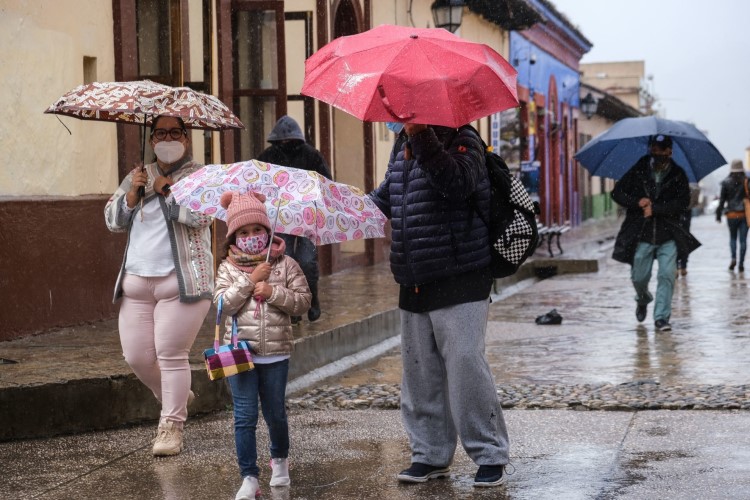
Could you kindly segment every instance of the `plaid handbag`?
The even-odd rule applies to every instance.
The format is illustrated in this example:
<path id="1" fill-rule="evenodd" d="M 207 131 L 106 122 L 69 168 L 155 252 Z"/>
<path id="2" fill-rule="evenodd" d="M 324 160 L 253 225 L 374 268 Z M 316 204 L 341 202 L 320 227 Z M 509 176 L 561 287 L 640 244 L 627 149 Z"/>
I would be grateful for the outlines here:
<path id="1" fill-rule="evenodd" d="M 251 350 L 248 342 L 244 340 L 238 340 L 236 314 L 232 318 L 232 340 L 231 344 L 223 345 L 219 345 L 221 322 L 223 297 L 220 297 L 218 305 L 215 332 L 214 347 L 204 350 L 204 358 L 208 375 L 211 380 L 216 380 L 234 375 L 246 371 L 254 369 L 252 358 Z"/>

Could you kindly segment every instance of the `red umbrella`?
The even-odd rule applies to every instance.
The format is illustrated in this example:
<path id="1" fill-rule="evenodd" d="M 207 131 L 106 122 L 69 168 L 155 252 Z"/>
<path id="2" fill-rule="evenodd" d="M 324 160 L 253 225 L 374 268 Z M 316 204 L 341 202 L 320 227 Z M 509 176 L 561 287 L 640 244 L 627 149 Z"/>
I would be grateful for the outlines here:
<path id="1" fill-rule="evenodd" d="M 362 33 L 338 38 L 320 49 L 305 62 L 305 76 L 301 93 L 318 99 L 353 115 L 363 121 L 408 122 L 457 127 L 493 113 L 518 106 L 516 87 L 516 70 L 499 54 L 487 45 L 467 41 L 441 28 L 422 29 L 388 25 L 383 25 Z"/>

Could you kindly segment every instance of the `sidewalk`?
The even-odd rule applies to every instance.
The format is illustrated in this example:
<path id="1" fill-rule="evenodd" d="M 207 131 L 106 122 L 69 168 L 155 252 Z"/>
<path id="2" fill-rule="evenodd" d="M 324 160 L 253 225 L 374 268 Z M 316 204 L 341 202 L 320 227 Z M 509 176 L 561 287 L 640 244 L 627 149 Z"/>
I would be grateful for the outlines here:
<path id="1" fill-rule="evenodd" d="M 116 320 L 60 329 L 41 335 L 0 343 L 0 357 L 18 362 L 0 365 L 0 440 L 43 436 L 110 428 L 158 418 L 158 408 L 152 395 L 134 376 L 122 358 Z M 390 338 L 393 346 L 398 342 L 399 318 L 397 307 L 398 290 L 387 263 L 376 266 L 353 269 L 323 277 L 319 283 L 323 315 L 315 324 L 305 321 L 295 329 L 296 343 L 290 374 L 291 381 L 331 363 L 373 347 L 368 352 L 372 357 L 388 347 L 382 342 Z M 535 266 L 555 266 L 558 273 L 596 270 L 597 262 L 611 244 L 618 222 L 610 219 L 582 225 L 563 235 L 561 241 L 565 254 L 549 259 L 545 246 L 538 251 L 515 276 L 498 281 L 497 290 L 511 289 L 520 281 L 533 279 Z M 199 396 L 191 410 L 195 414 L 224 409 L 230 400 L 225 383 L 208 381 L 201 352 L 213 342 L 215 311 L 211 309 L 194 345 L 190 357 L 193 373 L 193 389 Z M 298 380 L 294 387 L 304 388 Z"/>

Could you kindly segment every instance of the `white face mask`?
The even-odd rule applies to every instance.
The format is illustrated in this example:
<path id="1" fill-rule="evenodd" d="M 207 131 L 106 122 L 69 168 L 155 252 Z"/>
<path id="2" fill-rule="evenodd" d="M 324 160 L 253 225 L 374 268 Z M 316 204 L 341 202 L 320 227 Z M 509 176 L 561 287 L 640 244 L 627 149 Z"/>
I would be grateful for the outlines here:
<path id="1" fill-rule="evenodd" d="M 182 158 L 185 153 L 185 147 L 180 141 L 163 141 L 156 144 L 153 149 L 156 156 L 160 161 L 167 164 L 171 164 Z"/>

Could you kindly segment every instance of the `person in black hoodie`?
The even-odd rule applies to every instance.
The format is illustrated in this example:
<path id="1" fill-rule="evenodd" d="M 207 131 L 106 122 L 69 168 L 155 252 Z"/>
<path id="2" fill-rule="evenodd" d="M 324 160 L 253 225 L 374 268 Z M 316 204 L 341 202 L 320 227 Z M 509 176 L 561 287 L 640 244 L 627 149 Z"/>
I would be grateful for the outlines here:
<path id="1" fill-rule="evenodd" d="M 730 241 L 731 261 L 728 269 L 732 272 L 737 264 L 737 246 L 739 246 L 739 273 L 744 272 L 744 261 L 746 252 L 748 228 L 744 208 L 743 198 L 747 197 L 745 188 L 747 181 L 741 160 L 736 159 L 731 162 L 730 175 L 721 182 L 720 201 L 716 213 L 716 219 L 720 224 L 722 212 L 725 215 L 730 234 Z"/>
<path id="2" fill-rule="evenodd" d="M 680 217 L 690 204 L 689 180 L 683 169 L 672 160 L 672 138 L 660 133 L 649 138 L 649 153 L 641 158 L 616 184 L 612 194 L 613 200 L 626 209 L 626 217 L 616 239 L 613 258 L 618 261 L 631 264 L 631 279 L 636 292 L 636 319 L 643 323 L 647 314 L 647 305 L 655 298 L 648 290 L 654 261 L 658 261 L 657 284 L 653 316 L 656 330 L 662 332 L 671 331 L 670 316 L 678 253 L 686 256 L 701 244 L 685 229 Z"/>
<path id="3" fill-rule="evenodd" d="M 260 154 L 257 159 L 269 163 L 312 171 L 316 172 L 326 178 L 331 179 L 331 175 L 325 160 L 319 151 L 305 142 L 305 138 L 300 127 L 294 119 L 284 114 L 277 122 L 266 139 L 271 145 Z M 307 314 L 309 321 L 313 322 L 320 318 L 321 312 L 318 291 L 319 272 L 317 250 L 314 244 L 307 237 L 279 234 L 286 241 L 286 255 L 290 256 L 299 263 L 307 279 L 312 295 L 311 306 Z M 292 316 L 292 323 L 298 323 L 302 319 L 297 316 Z"/>

